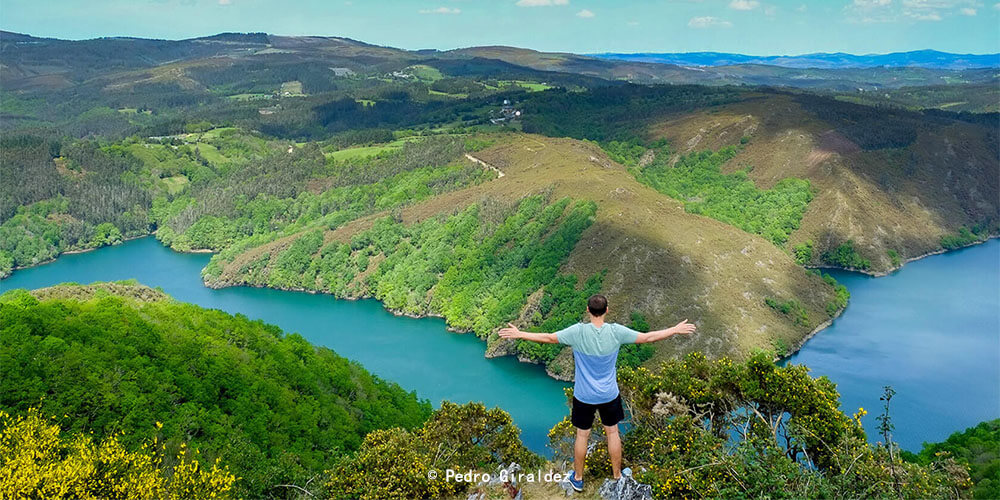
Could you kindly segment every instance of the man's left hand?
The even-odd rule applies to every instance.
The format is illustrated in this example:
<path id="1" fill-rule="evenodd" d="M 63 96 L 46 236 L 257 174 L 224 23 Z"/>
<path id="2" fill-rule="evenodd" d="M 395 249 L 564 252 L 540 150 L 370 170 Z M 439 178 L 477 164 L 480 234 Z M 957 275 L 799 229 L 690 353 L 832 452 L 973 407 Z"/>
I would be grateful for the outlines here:
<path id="1" fill-rule="evenodd" d="M 520 338 L 521 331 L 515 326 L 511 323 L 508 323 L 508 328 L 504 328 L 498 331 L 500 337 L 506 339 L 515 339 Z"/>

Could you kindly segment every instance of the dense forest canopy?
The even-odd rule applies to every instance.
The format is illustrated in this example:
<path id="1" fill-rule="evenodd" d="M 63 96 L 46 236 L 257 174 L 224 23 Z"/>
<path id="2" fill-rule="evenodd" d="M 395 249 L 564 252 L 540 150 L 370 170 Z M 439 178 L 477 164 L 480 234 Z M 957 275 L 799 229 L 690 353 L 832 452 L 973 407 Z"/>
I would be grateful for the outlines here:
<path id="1" fill-rule="evenodd" d="M 208 462 L 221 459 L 238 478 L 235 492 L 241 496 L 270 495 L 275 484 L 302 483 L 331 465 L 339 455 L 359 448 L 365 435 L 372 430 L 398 426 L 408 429 L 419 425 L 430 415 L 430 404 L 392 383 L 385 382 L 328 349 L 314 347 L 297 334 L 285 334 L 276 327 L 245 318 L 174 301 L 160 292 L 128 284 L 65 286 L 40 291 L 41 300 L 23 290 L 9 291 L 0 298 L 0 410 L 19 415 L 33 408 L 47 416 L 58 416 L 64 432 L 110 436 L 121 431 L 120 444 L 134 450 L 155 437 L 174 454 L 182 444 L 199 450 Z"/>

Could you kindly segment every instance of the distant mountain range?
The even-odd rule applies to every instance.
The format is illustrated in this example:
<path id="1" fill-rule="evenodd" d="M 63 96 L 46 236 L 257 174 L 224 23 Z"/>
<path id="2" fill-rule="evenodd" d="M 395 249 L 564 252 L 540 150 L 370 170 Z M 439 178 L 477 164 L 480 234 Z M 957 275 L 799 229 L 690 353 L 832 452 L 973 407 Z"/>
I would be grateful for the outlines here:
<path id="1" fill-rule="evenodd" d="M 881 55 L 818 54 L 788 57 L 760 57 L 719 53 L 586 55 L 538 51 L 508 46 L 483 46 L 444 50 L 406 50 L 333 36 L 282 36 L 263 33 L 225 33 L 183 40 L 165 40 L 124 37 L 108 37 L 85 40 L 59 40 L 0 30 L 0 87 L 7 91 L 54 91 L 84 85 L 89 96 L 115 89 L 129 89 L 135 84 L 178 86 L 184 92 L 206 96 L 223 81 L 245 78 L 248 90 L 264 76 L 255 71 L 267 71 L 270 78 L 280 80 L 276 73 L 287 73 L 285 80 L 308 80 L 313 91 L 329 87 L 332 67 L 373 78 L 419 65 L 433 67 L 447 77 L 537 81 L 565 87 L 592 87 L 625 83 L 771 86 L 854 93 L 907 87 L 967 84 L 986 86 L 986 97 L 997 81 L 1000 55 L 960 55 L 929 51 Z M 930 102 L 985 109 L 965 98 L 942 101 L 941 95 L 929 100 L 926 96 L 915 99 L 921 106 Z M 237 76 L 235 70 L 217 82 L 204 75 L 233 64 L 252 72 Z M 909 103 L 915 97 L 904 96 Z"/>
<path id="2" fill-rule="evenodd" d="M 586 54 L 593 57 L 625 61 L 709 67 L 751 64 L 769 65 L 790 68 L 822 68 L 826 69 L 884 67 L 917 67 L 941 69 L 950 69 L 995 68 L 1000 67 L 1000 53 L 986 54 L 957 54 L 931 50 L 878 54 L 857 55 L 845 53 L 817 53 L 794 56 L 753 56 L 731 53 L 707 52 L 672 53 L 614 53 Z"/>

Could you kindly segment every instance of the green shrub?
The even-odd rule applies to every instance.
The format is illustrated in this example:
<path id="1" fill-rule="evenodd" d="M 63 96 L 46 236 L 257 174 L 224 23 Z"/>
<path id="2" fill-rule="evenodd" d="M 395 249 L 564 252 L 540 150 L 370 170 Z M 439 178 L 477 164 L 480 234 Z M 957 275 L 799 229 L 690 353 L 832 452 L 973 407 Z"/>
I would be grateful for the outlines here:
<path id="1" fill-rule="evenodd" d="M 760 235 L 780 246 L 786 242 L 789 234 L 798 228 L 808 204 L 814 196 L 809 181 L 795 178 L 787 178 L 780 181 L 772 188 L 767 190 L 758 189 L 752 181 L 748 179 L 746 171 L 738 171 L 731 174 L 723 174 L 721 166 L 735 157 L 739 149 L 731 146 L 717 151 L 705 151 L 683 155 L 673 164 L 669 154 L 658 154 L 653 162 L 636 173 L 638 180 L 663 193 L 682 202 L 688 212 L 705 215 L 740 228 L 748 232 Z"/>
<path id="2" fill-rule="evenodd" d="M 836 247 L 823 253 L 821 259 L 824 263 L 848 269 L 853 269 L 866 270 L 870 268 L 871 264 L 869 260 L 864 258 L 856 251 L 853 241 L 849 240 Z"/>

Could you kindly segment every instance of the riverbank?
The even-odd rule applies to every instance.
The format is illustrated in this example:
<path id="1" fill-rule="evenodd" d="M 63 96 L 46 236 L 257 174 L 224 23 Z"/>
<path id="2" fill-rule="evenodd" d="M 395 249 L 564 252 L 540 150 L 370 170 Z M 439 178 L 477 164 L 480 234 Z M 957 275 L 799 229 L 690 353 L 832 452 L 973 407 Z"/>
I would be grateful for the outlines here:
<path id="1" fill-rule="evenodd" d="M 10 272 L 0 276 L 0 280 L 10 276 L 16 271 L 34 268 L 56 262 L 60 256 L 67 255 L 81 254 L 107 247 L 119 245 L 129 241 L 131 241 L 147 237 L 152 235 L 152 233 L 148 233 L 140 235 L 123 238 L 122 240 L 109 245 L 103 245 L 98 247 L 74 249 L 64 251 L 57 254 L 53 257 L 44 261 L 27 266 L 18 266 L 11 268 Z"/>
<path id="2" fill-rule="evenodd" d="M 108 247 L 120 245 L 127 242 L 149 237 L 155 237 L 156 232 L 154 231 L 149 233 L 121 238 L 123 239 L 109 245 L 105 245 L 89 248 L 80 248 L 68 250 L 59 253 L 50 259 L 34 264 L 27 266 L 23 266 L 13 267 L 10 272 L 4 275 L 0 275 L 0 279 L 6 278 L 12 275 L 16 271 L 34 268 L 56 262 L 59 257 L 66 255 L 73 255 L 82 254 Z M 183 251 L 167 247 L 172 251 L 184 254 L 211 254 L 217 251 L 208 249 L 194 249 Z"/>
<path id="3" fill-rule="evenodd" d="M 519 355 L 511 349 L 493 350 L 488 339 L 480 339 L 476 337 L 485 345 L 483 356 L 487 359 L 510 356 L 522 363 L 540 365 L 548 376 L 559 381 L 571 382 L 574 378 L 570 375 L 571 369 L 566 371 L 566 366 L 560 366 L 560 370 L 553 371 L 551 367 Z M 232 287 L 248 287 L 314 294 L 328 295 L 339 300 L 349 300 L 376 299 L 367 294 L 348 296 L 337 296 L 321 291 L 311 289 L 284 287 L 273 287 L 265 285 L 216 281 L 209 281 L 202 279 L 203 286 L 216 290 Z M 776 362 L 787 360 L 795 355 L 812 339 L 822 331 L 830 327 L 845 311 L 846 307 L 837 311 L 834 316 L 822 322 L 792 344 L 783 356 L 774 358 Z M 931 256 L 947 253 L 951 250 L 942 248 L 907 259 L 891 272 L 881 273 L 861 272 L 866 275 L 876 277 L 886 276 L 902 268 L 905 264 Z M 387 307 L 380 302 L 383 308 L 392 315 L 416 319 L 425 318 L 436 318 L 443 319 L 442 315 L 433 312 L 420 314 L 413 313 Z M 207 249 L 196 249 L 188 251 L 181 251 L 167 247 L 163 247 L 173 252 L 187 254 L 208 254 L 213 252 Z M 446 331 L 459 334 L 469 334 L 469 331 L 453 327 L 445 322 Z M 59 255 L 81 254 L 104 247 L 66 251 Z M 156 235 L 152 233 L 128 238 L 114 245 L 119 245 L 124 242 Z M 996 234 L 987 239 L 976 242 L 961 248 L 966 248 L 984 243 L 996 238 Z M 830 269 L 845 270 L 837 267 L 817 267 L 817 269 Z M 571 359 L 563 365 L 573 365 Z M 57 261 L 52 259 L 45 264 Z M 847 271 L 862 272 L 857 270 L 847 270 Z M 29 267 L 36 267 L 41 264 Z M 158 242 L 162 247 L 162 242 Z"/>
<path id="4" fill-rule="evenodd" d="M 923 253 L 906 259 L 901 261 L 899 265 L 885 271 L 874 271 L 856 268 L 848 268 L 836 266 L 819 265 L 815 266 L 803 266 L 809 269 L 816 269 L 821 270 L 823 269 L 849 271 L 874 277 L 885 277 L 903 268 L 906 264 L 926 258 L 931 256 L 944 254 L 949 252 L 956 251 L 986 243 L 993 239 L 1000 239 L 1000 233 L 994 233 L 981 240 L 976 241 L 953 249 L 941 248 Z"/>
<path id="5" fill-rule="evenodd" d="M 920 260 L 931 256 L 944 254 L 949 252 L 962 250 L 968 248 L 987 243 L 991 240 L 1000 238 L 1000 235 L 992 235 L 987 238 L 956 249 L 946 249 L 942 248 L 937 250 L 928 252 L 902 261 L 900 265 L 888 271 L 882 272 L 872 272 L 863 270 L 848 268 L 844 268 L 833 266 L 808 266 L 809 269 L 823 269 L 853 272 L 870 276 L 876 278 L 888 276 L 900 270 L 906 264 Z M 786 361 L 791 358 L 801 350 L 809 340 L 816 336 L 818 333 L 830 327 L 836 319 L 840 317 L 850 304 L 850 300 L 847 306 L 841 309 L 831 318 L 817 326 L 814 330 L 804 337 L 793 346 L 789 348 L 784 356 L 777 356 L 773 359 L 776 362 Z"/>

